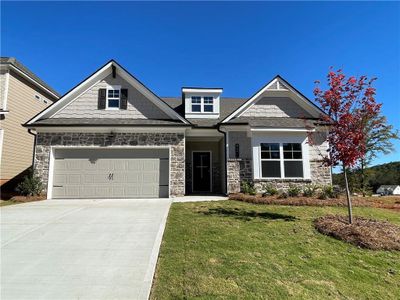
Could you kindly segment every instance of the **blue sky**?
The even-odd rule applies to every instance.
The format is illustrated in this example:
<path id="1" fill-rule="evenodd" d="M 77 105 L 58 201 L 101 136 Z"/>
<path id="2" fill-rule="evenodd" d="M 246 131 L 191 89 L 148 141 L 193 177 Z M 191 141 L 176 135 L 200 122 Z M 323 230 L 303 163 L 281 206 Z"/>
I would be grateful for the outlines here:
<path id="1" fill-rule="evenodd" d="M 275 75 L 280 74 L 311 99 L 315 79 L 324 79 L 329 67 L 343 68 L 346 74 L 376 76 L 377 98 L 383 105 L 383 112 L 396 128 L 400 128 L 400 2 L 255 2 L 251 3 L 237 2 L 169 3 L 101 2 L 1 2 L 1 56 L 15 56 L 50 85 L 63 94 L 111 58 L 115 59 L 160 96 L 179 96 L 181 86 L 214 86 L 223 87 L 225 96 L 249 97 Z M 396 152 L 379 158 L 374 164 L 400 160 L 400 142 L 396 141 Z"/>

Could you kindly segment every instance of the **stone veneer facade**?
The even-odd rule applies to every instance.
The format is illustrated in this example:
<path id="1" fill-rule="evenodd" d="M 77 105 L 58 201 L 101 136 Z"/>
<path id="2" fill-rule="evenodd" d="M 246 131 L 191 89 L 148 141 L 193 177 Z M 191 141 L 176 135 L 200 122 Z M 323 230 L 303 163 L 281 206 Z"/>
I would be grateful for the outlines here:
<path id="1" fill-rule="evenodd" d="M 52 146 L 96 146 L 100 147 L 121 146 L 171 146 L 170 159 L 170 196 L 183 196 L 185 192 L 185 138 L 184 134 L 176 133 L 117 133 L 113 136 L 107 133 L 38 133 L 36 141 L 34 169 L 36 174 L 40 177 L 46 190 L 48 181 L 49 169 L 50 151 Z"/>
<path id="2" fill-rule="evenodd" d="M 311 179 L 259 179 L 253 180 L 252 171 L 252 159 L 228 159 L 228 172 L 227 176 L 228 180 L 228 194 L 241 192 L 241 182 L 245 180 L 253 182 L 255 187 L 258 192 L 262 192 L 264 184 L 270 183 L 279 190 L 287 190 L 290 185 L 301 187 L 307 184 L 327 185 L 331 183 L 331 172 L 329 167 L 323 165 L 321 160 L 311 160 L 310 163 Z"/>

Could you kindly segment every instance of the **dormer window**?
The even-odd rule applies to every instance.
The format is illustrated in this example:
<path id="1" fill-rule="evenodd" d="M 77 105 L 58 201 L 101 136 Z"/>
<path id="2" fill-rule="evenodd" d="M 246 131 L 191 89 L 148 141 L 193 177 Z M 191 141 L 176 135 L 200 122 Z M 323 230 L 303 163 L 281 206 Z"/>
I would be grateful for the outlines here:
<path id="1" fill-rule="evenodd" d="M 182 98 L 184 99 L 185 113 L 185 118 L 219 118 L 220 110 L 220 96 L 223 90 L 220 88 L 182 88 Z"/>
<path id="2" fill-rule="evenodd" d="M 197 96 L 193 96 L 191 97 L 192 105 L 192 112 L 201 112 L 201 97 Z"/>
<path id="3" fill-rule="evenodd" d="M 214 106 L 213 102 L 214 98 L 212 97 L 204 97 L 204 112 L 213 112 L 213 104 Z"/>
<path id="4" fill-rule="evenodd" d="M 107 89 L 107 99 L 106 104 L 107 102 L 107 109 L 119 109 L 120 107 L 121 92 L 121 88 L 118 86 L 114 86 Z"/>

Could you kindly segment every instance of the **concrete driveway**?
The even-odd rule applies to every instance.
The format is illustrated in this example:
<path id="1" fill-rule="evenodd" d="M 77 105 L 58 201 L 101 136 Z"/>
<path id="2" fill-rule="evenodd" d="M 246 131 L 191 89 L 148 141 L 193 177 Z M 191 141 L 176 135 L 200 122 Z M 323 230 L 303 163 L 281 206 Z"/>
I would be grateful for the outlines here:
<path id="1" fill-rule="evenodd" d="M 151 284 L 166 220 L 171 201 L 167 199 L 152 199 L 150 200 L 50 200 L 7 206 L 0 209 L 1 225 L 1 299 L 99 299 L 147 299 L 150 292 Z"/>

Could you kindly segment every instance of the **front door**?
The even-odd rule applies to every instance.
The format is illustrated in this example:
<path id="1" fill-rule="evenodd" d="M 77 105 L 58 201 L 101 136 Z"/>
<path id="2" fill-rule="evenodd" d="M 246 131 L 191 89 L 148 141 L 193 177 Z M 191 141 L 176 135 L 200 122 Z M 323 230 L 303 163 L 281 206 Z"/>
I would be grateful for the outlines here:
<path id="1" fill-rule="evenodd" d="M 193 162 L 192 160 L 193 176 L 192 178 L 193 182 L 193 192 L 211 192 L 211 152 L 202 152 L 193 152 Z"/>

